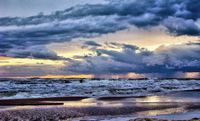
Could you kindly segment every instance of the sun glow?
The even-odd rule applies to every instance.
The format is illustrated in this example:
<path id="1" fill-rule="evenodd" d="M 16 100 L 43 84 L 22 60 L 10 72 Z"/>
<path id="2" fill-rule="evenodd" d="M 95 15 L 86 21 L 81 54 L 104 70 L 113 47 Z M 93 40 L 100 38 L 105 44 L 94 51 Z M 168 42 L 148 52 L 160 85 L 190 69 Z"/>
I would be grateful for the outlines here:
<path id="1" fill-rule="evenodd" d="M 200 72 L 187 72 L 189 73 L 185 73 L 185 78 L 199 78 L 200 76 Z"/>
<path id="2" fill-rule="evenodd" d="M 63 61 L 53 60 L 38 59 L 22 58 L 18 58 L 4 57 L 0 57 L 0 66 L 13 66 L 28 65 L 38 65 L 42 64 L 49 65 L 62 66 L 64 64 Z"/>
<path id="3" fill-rule="evenodd" d="M 42 76 L 39 78 L 93 78 L 94 76 L 89 74 L 87 75 L 82 74 L 78 75 L 48 75 Z"/>

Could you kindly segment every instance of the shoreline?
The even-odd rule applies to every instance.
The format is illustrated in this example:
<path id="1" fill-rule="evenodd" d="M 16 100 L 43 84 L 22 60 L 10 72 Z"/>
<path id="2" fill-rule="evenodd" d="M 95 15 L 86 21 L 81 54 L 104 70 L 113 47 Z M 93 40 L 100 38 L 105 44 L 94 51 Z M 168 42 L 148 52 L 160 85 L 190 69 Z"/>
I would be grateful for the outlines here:
<path id="1" fill-rule="evenodd" d="M 175 104 L 171 103 L 167 104 L 149 103 L 145 106 L 144 103 L 140 105 L 130 106 L 109 106 L 105 107 L 99 106 L 71 106 L 73 107 L 63 106 L 29 106 L 11 107 L 3 109 L 0 110 L 0 120 L 5 121 L 3 120 L 10 119 L 8 120 L 18 119 L 19 121 L 24 120 L 50 120 L 54 121 L 63 120 L 73 119 L 69 121 L 93 121 L 93 120 L 90 119 L 95 119 L 94 121 L 129 121 L 130 119 L 143 118 L 150 118 L 165 119 L 169 120 L 170 118 L 180 120 L 180 118 L 187 120 L 191 118 L 200 118 L 200 108 L 196 109 L 196 106 L 200 107 L 200 103 L 181 103 Z M 184 116 L 186 117 L 181 117 L 180 115 Z M 193 112 L 197 112 L 198 113 L 193 113 Z M 129 120 L 124 120 L 127 119 Z"/>
<path id="2" fill-rule="evenodd" d="M 64 105 L 64 102 L 87 100 L 91 100 L 92 99 L 98 101 L 119 101 L 128 100 L 132 99 L 132 102 L 138 102 L 136 103 L 142 102 L 146 102 L 169 103 L 169 102 L 173 103 L 182 102 L 186 103 L 193 102 L 200 102 L 200 90 L 184 90 L 182 91 L 176 91 L 164 94 L 151 95 L 147 96 L 138 96 L 124 95 L 120 95 L 102 96 L 96 97 L 95 95 L 94 97 L 88 96 L 70 96 L 54 97 L 50 97 L 32 98 L 26 98 L 12 99 L 14 98 L 8 99 L 0 99 L 0 106 L 20 106 L 43 105 Z"/>
<path id="3" fill-rule="evenodd" d="M 108 96 L 96 97 L 78 96 L 58 97 L 40 98 L 18 99 L 0 99 L 0 120 L 4 121 L 8 119 L 12 120 L 16 119 L 20 121 L 27 120 L 50 120 L 55 121 L 64 120 L 81 121 L 132 121 L 136 118 L 156 118 L 167 119 L 171 117 L 174 117 L 179 114 L 181 115 L 186 115 L 185 119 L 200 118 L 200 95 L 199 91 L 182 91 L 180 92 L 175 92 L 163 95 L 145 96 Z M 188 114 L 192 113 L 192 114 L 187 116 L 186 113 Z M 95 118 L 95 120 L 91 120 L 89 119 Z M 193 113 L 195 112 L 195 111 L 199 113 Z M 182 117 L 177 117 L 178 119 Z M 83 119 L 88 118 L 88 120 Z"/>
<path id="4" fill-rule="evenodd" d="M 28 105 L 62 105 L 65 103 L 59 102 L 56 101 L 79 101 L 86 98 L 90 98 L 89 97 L 81 96 L 70 96 L 68 97 L 57 97 L 41 98 L 35 98 L 19 99 L 0 99 L 0 106 L 21 106 L 25 105 L 23 106 Z M 57 102 L 54 102 L 55 101 Z"/>

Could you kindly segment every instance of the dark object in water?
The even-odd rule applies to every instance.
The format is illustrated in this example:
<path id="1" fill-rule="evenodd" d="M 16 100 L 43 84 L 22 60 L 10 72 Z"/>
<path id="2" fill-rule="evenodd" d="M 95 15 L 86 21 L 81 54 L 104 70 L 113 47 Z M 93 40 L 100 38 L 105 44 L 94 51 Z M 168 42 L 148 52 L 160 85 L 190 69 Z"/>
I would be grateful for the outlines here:
<path id="1" fill-rule="evenodd" d="M 71 96 L 69 97 L 59 97 L 43 98 L 37 98 L 21 99 L 6 99 L 0 100 L 0 106 L 8 106 L 23 105 L 62 105 L 65 103 L 61 102 L 52 102 L 55 101 L 78 101 L 89 97 L 79 96 Z"/>
<path id="2" fill-rule="evenodd" d="M 83 79 L 80 79 L 79 82 L 82 83 L 86 80 Z"/>

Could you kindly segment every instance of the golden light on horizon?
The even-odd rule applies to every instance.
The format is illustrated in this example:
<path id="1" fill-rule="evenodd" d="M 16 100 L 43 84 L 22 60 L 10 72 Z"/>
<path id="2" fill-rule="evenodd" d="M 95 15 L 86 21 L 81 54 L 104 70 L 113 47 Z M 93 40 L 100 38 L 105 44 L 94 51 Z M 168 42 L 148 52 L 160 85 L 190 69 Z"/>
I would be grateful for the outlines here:
<path id="1" fill-rule="evenodd" d="M 199 78 L 200 76 L 200 72 L 189 72 L 185 73 L 185 78 Z"/>
<path id="2" fill-rule="evenodd" d="M 142 74 L 132 73 L 128 73 L 127 76 L 129 78 L 144 78 L 146 77 Z"/>
<path id="3" fill-rule="evenodd" d="M 144 78 L 146 77 L 142 74 L 139 74 L 131 72 L 132 73 L 122 74 L 107 74 L 93 75 L 97 78 L 108 78 L 117 79 L 121 78 L 130 79 L 128 78 L 133 79 L 140 78 Z"/>
<path id="4" fill-rule="evenodd" d="M 79 75 L 50 75 L 40 76 L 40 78 L 92 78 L 95 76 L 91 74 L 81 74 Z"/>
<path id="5" fill-rule="evenodd" d="M 55 60 L 39 59 L 24 58 L 20 58 L 4 57 L 0 57 L 0 66 L 13 66 L 28 65 L 42 64 L 49 65 L 62 66 L 64 64 L 62 60 Z"/>

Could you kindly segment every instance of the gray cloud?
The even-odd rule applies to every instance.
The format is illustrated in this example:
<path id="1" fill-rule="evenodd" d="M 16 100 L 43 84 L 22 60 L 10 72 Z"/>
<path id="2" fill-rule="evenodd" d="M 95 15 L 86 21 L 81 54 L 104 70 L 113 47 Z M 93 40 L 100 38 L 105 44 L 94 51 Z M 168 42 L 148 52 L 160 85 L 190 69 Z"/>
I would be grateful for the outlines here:
<path id="1" fill-rule="evenodd" d="M 102 46 L 94 41 L 87 41 L 83 44 L 85 45 L 88 46 L 86 45 L 93 46 L 98 46 L 96 47 L 100 46 Z"/>
<path id="2" fill-rule="evenodd" d="M 138 1 L 134 0 L 109 0 L 109 2 L 104 4 L 86 5 L 81 5 L 72 7 L 62 11 L 58 11 L 53 13 L 49 15 L 39 15 L 28 17 L 12 17 L 0 18 L 0 51 L 1 55 L 6 54 L 10 49 L 28 47 L 38 45 L 43 45 L 54 42 L 60 42 L 69 41 L 75 38 L 83 37 L 87 38 L 97 36 L 104 34 L 111 33 L 121 30 L 126 29 L 132 25 L 144 28 L 148 27 L 161 25 L 166 27 L 172 34 L 177 35 L 191 35 L 200 36 L 200 28 L 198 24 L 197 26 L 197 21 L 200 17 L 200 11 L 199 9 L 200 5 L 198 0 L 142 0 Z"/>
<path id="3" fill-rule="evenodd" d="M 199 56 L 200 50 L 199 46 L 200 44 L 196 42 L 197 43 L 192 43 L 176 45 L 166 46 L 161 46 L 154 51 L 149 51 L 145 49 L 132 45 L 123 44 L 115 43 L 109 43 L 103 44 L 102 48 L 107 45 L 111 46 L 116 46 L 122 49 L 122 51 L 108 50 L 103 49 L 99 46 L 87 45 L 90 50 L 97 53 L 95 56 L 94 54 L 90 55 L 90 54 L 73 58 L 66 61 L 65 67 L 57 67 L 52 65 L 48 65 L 40 63 L 33 65 L 8 66 L 0 66 L 0 76 L 14 76 L 12 77 L 19 76 L 41 76 L 49 74 L 57 75 L 76 74 L 92 74 L 96 75 L 123 74 L 131 73 L 132 72 L 142 74 L 147 76 L 160 77 L 183 77 L 184 72 L 200 72 L 200 58 Z M 30 48 L 26 50 L 21 53 L 26 53 Z M 14 56 L 18 56 L 18 54 L 14 52 Z M 29 54 L 25 54 L 25 56 L 29 57 Z M 44 58 L 50 58 L 49 56 Z M 57 58 L 57 56 L 54 58 L 53 59 Z"/>
<path id="4" fill-rule="evenodd" d="M 166 19 L 165 19 L 163 23 L 171 32 L 176 34 L 179 35 L 185 34 L 186 35 L 199 35 L 200 29 L 198 25 L 196 24 L 194 20 L 190 19 L 186 20 L 182 18 L 170 17 Z"/>
<path id="5" fill-rule="evenodd" d="M 10 49 L 15 48 L 25 47 L 37 45 L 42 45 L 47 44 L 53 42 L 60 42 L 69 41 L 74 38 L 83 37 L 88 38 L 86 37 L 91 37 L 106 33 L 113 32 L 117 31 L 115 29 L 119 30 L 124 29 L 125 26 L 123 24 L 115 26 L 116 22 L 114 22 L 115 16 L 109 18 L 103 17 L 98 17 L 92 18 L 94 17 L 88 17 L 76 20 L 69 19 L 58 23 L 56 22 L 40 24 L 41 25 L 31 25 L 21 26 L 1 27 L 0 29 L 1 45 L 0 43 L 1 49 L 1 53 L 4 53 Z M 99 21 L 104 21 L 102 22 Z"/>
<path id="6" fill-rule="evenodd" d="M 10 49 L 12 50 L 7 51 L 6 55 L 10 57 L 23 58 L 27 58 L 42 59 L 57 60 L 65 60 L 65 58 L 63 57 L 58 56 L 56 53 L 50 50 L 43 46 L 32 46 L 28 48 L 20 48 L 16 49 L 16 48 L 14 49 Z"/>
<path id="7" fill-rule="evenodd" d="M 50 14 L 50 13 L 58 10 L 62 10 L 70 7 L 75 5 L 86 4 L 91 4 L 104 3 L 104 0 L 97 0 L 93 1 L 89 0 L 61 0 L 57 1 L 53 0 L 36 0 L 32 1 L 22 0 L 19 2 L 18 2 L 14 0 L 0 0 L 0 16 L 21 16 L 26 17 L 24 16 L 36 15 L 40 12 L 42 12 L 45 14 Z"/>
<path id="8" fill-rule="evenodd" d="M 97 56 L 89 56 L 82 58 L 84 59 L 80 61 L 76 60 L 73 60 L 66 64 L 66 69 L 65 71 L 73 73 L 99 74 L 124 74 L 132 72 L 138 73 L 149 74 L 156 74 L 168 76 L 171 75 L 176 75 L 177 72 L 199 72 L 200 70 L 200 57 L 198 56 L 200 52 L 199 45 L 190 45 L 186 44 L 169 46 L 170 47 L 162 46 L 156 50 L 152 52 L 132 45 L 124 45 L 122 44 L 123 51 L 121 52 L 112 50 L 96 49 L 92 48 L 94 52 L 95 51 L 96 51 L 101 54 Z"/>

